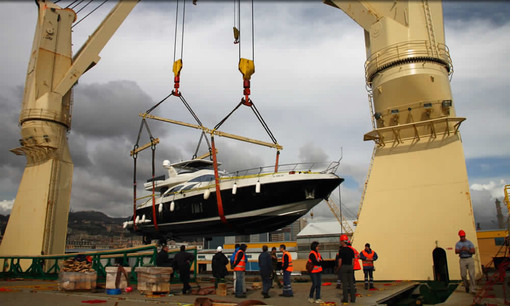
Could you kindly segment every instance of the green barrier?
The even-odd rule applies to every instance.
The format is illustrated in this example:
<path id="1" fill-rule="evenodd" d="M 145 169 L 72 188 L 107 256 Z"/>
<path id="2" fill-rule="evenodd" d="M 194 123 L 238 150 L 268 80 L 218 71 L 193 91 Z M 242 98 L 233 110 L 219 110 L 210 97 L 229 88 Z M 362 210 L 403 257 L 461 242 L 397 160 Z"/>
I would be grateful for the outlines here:
<path id="1" fill-rule="evenodd" d="M 100 282 L 106 280 L 106 267 L 113 266 L 120 264 L 126 267 L 131 266 L 131 271 L 129 275 L 130 282 L 137 283 L 137 275 L 135 271 L 135 267 L 148 266 L 156 266 L 157 246 L 153 244 L 138 247 L 92 252 L 84 252 L 68 254 L 56 255 L 24 256 L 0 256 L 0 261 L 3 265 L 0 274 L 0 278 L 16 278 L 39 279 L 53 280 L 58 278 L 62 262 L 67 259 L 82 255 L 87 257 L 92 262 L 92 267 L 97 273 L 97 280 Z M 194 270 L 190 281 L 195 281 L 197 273 L 197 254 L 198 252 L 196 248 L 190 248 L 188 251 L 193 253 L 195 259 L 193 264 Z M 24 271 L 22 267 L 27 265 L 26 262 L 22 265 L 21 260 L 31 262 L 30 266 Z M 179 250 L 169 250 L 169 254 L 174 254 L 180 251 Z M 178 277 L 174 277 L 173 283 L 178 283 Z M 134 260 L 134 264 L 130 266 L 130 259 Z"/>

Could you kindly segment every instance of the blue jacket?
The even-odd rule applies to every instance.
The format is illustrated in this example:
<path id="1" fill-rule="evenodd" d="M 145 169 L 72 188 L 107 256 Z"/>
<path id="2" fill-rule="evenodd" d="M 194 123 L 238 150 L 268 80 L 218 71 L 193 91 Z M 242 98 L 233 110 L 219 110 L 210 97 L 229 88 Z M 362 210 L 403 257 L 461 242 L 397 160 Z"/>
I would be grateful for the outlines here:
<path id="1" fill-rule="evenodd" d="M 268 276 L 268 277 L 272 274 L 273 270 L 272 260 L 271 255 L 269 252 L 262 252 L 259 256 L 258 258 L 259 270 L 261 276 Z"/>
<path id="2" fill-rule="evenodd" d="M 230 263 L 233 264 L 234 264 L 235 260 L 235 256 L 240 248 L 241 247 L 237 247 L 237 249 L 236 247 L 233 253 L 230 257 L 229 260 L 230 258 Z"/>

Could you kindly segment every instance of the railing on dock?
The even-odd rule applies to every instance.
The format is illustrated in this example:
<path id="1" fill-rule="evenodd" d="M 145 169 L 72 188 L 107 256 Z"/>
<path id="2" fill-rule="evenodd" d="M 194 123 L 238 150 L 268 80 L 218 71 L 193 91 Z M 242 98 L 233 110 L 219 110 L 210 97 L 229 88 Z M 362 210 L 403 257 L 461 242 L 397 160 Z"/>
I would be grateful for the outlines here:
<path id="1" fill-rule="evenodd" d="M 120 265 L 133 268 L 129 274 L 130 282 L 137 283 L 137 276 L 135 268 L 147 265 L 156 266 L 157 246 L 153 244 L 138 247 L 90 252 L 80 252 L 67 254 L 53 255 L 27 256 L 0 256 L 0 264 L 2 264 L 0 274 L 0 278 L 48 279 L 47 280 L 57 279 L 61 270 L 62 262 L 68 259 L 81 255 L 89 258 L 93 268 L 97 273 L 97 280 L 101 282 L 106 280 L 106 267 Z M 192 281 L 196 279 L 197 269 L 197 248 L 190 248 L 186 250 L 192 253 L 195 259 L 193 269 Z M 179 249 L 170 249 L 169 254 L 179 253 Z M 175 280 L 180 278 L 176 275 Z M 29 267 L 24 269 L 25 265 Z"/>

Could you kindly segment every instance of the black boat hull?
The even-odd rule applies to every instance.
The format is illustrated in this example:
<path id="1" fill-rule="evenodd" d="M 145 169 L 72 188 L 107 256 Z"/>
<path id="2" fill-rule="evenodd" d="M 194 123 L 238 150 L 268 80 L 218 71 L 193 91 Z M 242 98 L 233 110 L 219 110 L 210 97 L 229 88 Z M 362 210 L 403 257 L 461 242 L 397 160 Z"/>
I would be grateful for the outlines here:
<path id="1" fill-rule="evenodd" d="M 165 198 L 161 212 L 158 205 L 137 209 L 137 215 L 140 220 L 145 219 L 145 223 L 138 223 L 135 230 L 132 226 L 130 230 L 142 235 L 146 236 L 145 240 L 154 239 L 182 239 L 186 238 L 254 234 L 275 231 L 292 223 L 305 214 L 324 199 L 328 198 L 330 194 L 344 179 L 335 176 L 330 178 L 287 181 L 262 184 L 258 193 L 254 185 L 237 188 L 236 193 L 232 193 L 232 188 L 221 190 L 221 200 L 226 223 L 221 220 L 218 209 L 216 193 L 211 191 L 209 198 L 205 199 L 203 193 L 188 196 L 184 193 L 182 198 L 174 200 L 170 197 Z M 157 228 L 152 221 L 156 217 Z"/>

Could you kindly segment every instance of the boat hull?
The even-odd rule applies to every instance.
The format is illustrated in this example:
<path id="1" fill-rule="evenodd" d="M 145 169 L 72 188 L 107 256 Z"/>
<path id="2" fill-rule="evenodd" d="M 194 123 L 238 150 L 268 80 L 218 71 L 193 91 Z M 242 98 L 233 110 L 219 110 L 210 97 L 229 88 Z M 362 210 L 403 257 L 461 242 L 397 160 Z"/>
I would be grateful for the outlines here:
<path id="1" fill-rule="evenodd" d="M 137 209 L 138 220 L 146 220 L 137 224 L 136 230 L 130 226 L 130 230 L 152 239 L 175 239 L 193 237 L 207 237 L 263 233 L 277 230 L 290 224 L 304 215 L 312 208 L 324 199 L 328 198 L 330 194 L 343 180 L 334 174 L 318 176 L 312 179 L 306 179 L 294 177 L 290 180 L 267 182 L 260 185 L 258 190 L 256 183 L 252 182 L 243 186 L 241 181 L 236 182 L 237 187 L 233 187 L 234 182 L 222 184 L 221 199 L 225 222 L 220 217 L 216 193 L 213 188 L 209 189 L 209 196 L 205 195 L 207 191 L 203 189 L 200 193 L 192 192 L 183 192 L 178 195 L 163 198 L 156 202 L 153 210 L 152 205 Z M 152 220 L 156 219 L 157 227 Z"/>

